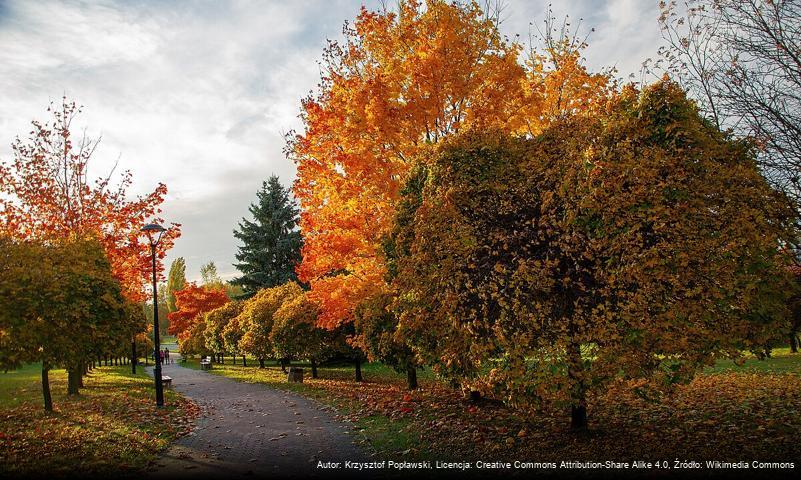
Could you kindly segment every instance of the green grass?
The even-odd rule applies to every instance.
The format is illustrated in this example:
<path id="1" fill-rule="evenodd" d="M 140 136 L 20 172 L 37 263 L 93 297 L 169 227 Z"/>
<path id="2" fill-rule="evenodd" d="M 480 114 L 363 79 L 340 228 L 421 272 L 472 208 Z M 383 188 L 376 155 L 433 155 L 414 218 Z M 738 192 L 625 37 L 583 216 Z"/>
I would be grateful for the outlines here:
<path id="1" fill-rule="evenodd" d="M 26 402 L 37 401 L 42 399 L 41 388 L 41 363 L 28 364 L 19 369 L 9 371 L 4 373 L 0 373 L 0 408 L 7 408 L 16 406 Z M 51 382 L 59 383 L 66 382 L 66 373 L 64 369 L 58 370 L 51 370 L 49 377 Z"/>
<path id="2" fill-rule="evenodd" d="M 771 357 L 763 360 L 758 359 L 749 354 L 747 357 L 743 366 L 736 365 L 732 360 L 719 360 L 713 367 L 709 367 L 704 370 L 704 374 L 711 374 L 729 372 L 763 373 L 767 374 L 784 373 L 790 373 L 801 374 L 801 354 L 797 353 L 791 353 L 789 348 L 777 348 L 772 351 Z"/>
<path id="3" fill-rule="evenodd" d="M 84 380 L 84 387 L 78 396 L 67 396 L 66 391 L 66 373 L 62 370 L 53 370 L 49 374 L 54 412 L 44 412 L 41 390 L 39 364 L 32 364 L 12 372 L 0 373 L 0 474 L 41 476 L 45 474 L 49 477 L 90 475 L 139 470 L 152 461 L 159 450 L 165 448 L 182 433 L 188 431 L 190 418 L 197 412 L 196 408 L 173 391 L 166 390 L 165 409 L 156 409 L 153 380 L 139 368 L 136 375 L 132 374 L 130 364 L 95 368 Z"/>

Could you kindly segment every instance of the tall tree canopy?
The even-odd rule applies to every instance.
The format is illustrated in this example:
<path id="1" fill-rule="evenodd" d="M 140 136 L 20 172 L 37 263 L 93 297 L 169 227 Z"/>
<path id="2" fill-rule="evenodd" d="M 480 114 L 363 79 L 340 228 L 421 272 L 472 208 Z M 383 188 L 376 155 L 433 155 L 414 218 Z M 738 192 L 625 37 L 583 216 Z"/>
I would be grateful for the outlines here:
<path id="1" fill-rule="evenodd" d="M 290 197 L 289 191 L 281 185 L 277 176 L 272 175 L 257 193 L 258 202 L 250 205 L 249 210 L 254 220 L 242 219 L 233 235 L 242 242 L 236 257 L 238 263 L 234 266 L 242 273 L 241 277 L 235 279 L 230 283 L 242 286 L 247 297 L 253 296 L 260 289 L 274 287 L 296 279 L 295 269 L 300 260 L 300 254 L 302 239 L 298 230 L 299 212 L 297 205 Z"/>
<path id="2" fill-rule="evenodd" d="M 112 183 L 113 169 L 108 176 L 94 179 L 89 176 L 89 165 L 99 142 L 86 137 L 74 138 L 71 131 L 72 122 L 80 112 L 78 105 L 64 98 L 60 104 L 51 104 L 48 110 L 53 119 L 47 123 L 32 121 L 33 129 L 27 141 L 17 138 L 12 145 L 13 161 L 0 161 L 0 231 L 15 238 L 47 241 L 90 236 L 99 240 L 109 260 L 115 277 L 119 280 L 127 297 L 134 301 L 143 301 L 146 295 L 143 285 L 149 281 L 151 269 L 149 247 L 139 242 L 140 227 L 158 216 L 168 188 L 162 183 L 150 194 L 130 200 L 126 192 L 132 183 L 131 173 L 127 170 L 116 185 Z M 160 261 L 180 234 L 180 226 L 173 223 L 162 239 L 157 255 Z"/>
<path id="3" fill-rule="evenodd" d="M 168 314 L 169 322 L 169 334 L 178 335 L 179 341 L 186 336 L 192 327 L 199 323 L 203 322 L 203 315 L 227 303 L 229 299 L 222 287 L 214 288 L 206 288 L 191 282 L 186 285 L 184 289 L 176 292 L 176 302 L 177 310 Z"/>
<path id="4" fill-rule="evenodd" d="M 216 265 L 213 261 L 209 261 L 208 263 L 201 265 L 200 272 L 203 286 L 209 288 L 222 286 L 223 282 L 221 278 L 218 273 Z"/>
<path id="5" fill-rule="evenodd" d="M 175 292 L 183 289 L 186 284 L 185 261 L 183 257 L 179 257 L 171 263 L 168 275 L 166 288 L 167 296 L 167 303 L 168 309 L 165 313 L 173 312 L 177 310 L 175 295 Z"/>
<path id="6" fill-rule="evenodd" d="M 482 10 L 477 3 L 401 0 L 396 11 L 372 12 L 363 7 L 354 24 L 345 26 L 345 43 L 331 43 L 325 52 L 320 92 L 302 101 L 303 132 L 289 137 L 287 152 L 297 162 L 298 176 L 293 190 L 302 204 L 301 227 L 304 234 L 303 260 L 298 270 L 300 280 L 311 285 L 311 299 L 321 306 L 320 325 L 331 328 L 353 321 L 355 308 L 362 300 L 380 292 L 386 269 L 379 244 L 390 229 L 402 180 L 418 155 L 430 145 L 469 128 L 498 128 L 507 132 L 535 134 L 551 122 L 567 114 L 593 110 L 604 103 L 611 84 L 608 74 L 590 74 L 580 62 L 583 43 L 548 31 L 544 48 L 530 53 L 528 61 L 521 61 L 522 46 L 503 37 L 498 29 L 498 18 Z"/>
<path id="7" fill-rule="evenodd" d="M 664 81 L 639 92 L 627 87 L 602 116 L 561 121 L 532 139 L 510 137 L 500 132 L 467 135 L 446 145 L 411 177 L 394 236 L 398 294 L 394 307 L 401 320 L 395 337 L 409 342 L 423 359 L 444 374 L 495 393 L 517 404 L 549 400 L 572 407 L 574 427 L 585 428 L 587 399 L 617 378 L 647 378 L 655 387 L 689 379 L 701 367 L 721 357 L 739 358 L 744 350 L 761 351 L 785 313 L 787 257 L 779 247 L 793 232 L 793 213 L 784 197 L 771 189 L 759 172 L 748 143 L 731 140 L 704 119 L 676 84 Z"/>

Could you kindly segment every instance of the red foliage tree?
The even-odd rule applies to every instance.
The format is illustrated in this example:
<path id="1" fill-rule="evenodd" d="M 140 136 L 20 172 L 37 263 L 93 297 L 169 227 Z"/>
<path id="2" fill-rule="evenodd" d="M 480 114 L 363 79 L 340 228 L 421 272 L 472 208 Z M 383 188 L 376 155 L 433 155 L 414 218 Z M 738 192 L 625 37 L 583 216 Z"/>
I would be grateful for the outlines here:
<path id="1" fill-rule="evenodd" d="M 52 115 L 52 121 L 48 123 L 33 121 L 29 138 L 24 141 L 17 137 L 12 146 L 14 160 L 0 163 L 0 232 L 20 240 L 57 241 L 73 237 L 94 237 L 100 242 L 111 265 L 113 275 L 122 284 L 124 296 L 133 301 L 143 301 L 147 296 L 142 286 L 148 282 L 151 270 L 149 248 L 138 241 L 140 227 L 149 221 L 163 221 L 157 217 L 167 192 L 167 185 L 161 184 L 150 194 L 130 199 L 126 192 L 132 183 L 131 171 L 124 171 L 118 184 L 112 184 L 112 171 L 108 176 L 93 179 L 89 174 L 89 165 L 99 141 L 83 136 L 76 140 L 71 133 L 71 125 L 81 108 L 64 98 L 60 105 L 51 104 L 48 110 Z M 180 225 L 173 224 L 163 237 L 159 255 L 159 262 L 180 234 Z"/>
<path id="2" fill-rule="evenodd" d="M 181 341 L 185 334 L 196 324 L 203 321 L 203 314 L 211 311 L 227 303 L 229 299 L 225 292 L 224 288 L 218 288 L 198 285 L 193 282 L 187 284 L 184 289 L 175 292 L 177 311 L 168 314 L 169 324 L 169 333 L 178 336 Z"/>

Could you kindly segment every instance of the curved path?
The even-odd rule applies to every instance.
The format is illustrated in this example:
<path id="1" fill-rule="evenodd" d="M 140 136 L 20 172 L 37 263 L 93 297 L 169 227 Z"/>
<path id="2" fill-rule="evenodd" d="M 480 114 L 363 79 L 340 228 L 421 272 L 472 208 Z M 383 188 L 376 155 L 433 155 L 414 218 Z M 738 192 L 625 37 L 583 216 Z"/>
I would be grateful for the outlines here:
<path id="1" fill-rule="evenodd" d="M 260 384 L 243 383 L 225 377 L 183 367 L 177 363 L 162 366 L 163 374 L 172 377 L 173 388 L 191 399 L 201 407 L 202 413 L 193 432 L 181 438 L 160 457 L 155 466 L 147 475 L 152 478 L 230 478 L 258 476 L 289 478 L 324 477 L 346 473 L 345 471 L 317 470 L 317 462 L 364 461 L 368 456 L 363 449 L 356 445 L 352 425 L 335 419 L 331 409 L 295 394 L 276 390 Z M 152 375 L 152 366 L 146 370 Z"/>

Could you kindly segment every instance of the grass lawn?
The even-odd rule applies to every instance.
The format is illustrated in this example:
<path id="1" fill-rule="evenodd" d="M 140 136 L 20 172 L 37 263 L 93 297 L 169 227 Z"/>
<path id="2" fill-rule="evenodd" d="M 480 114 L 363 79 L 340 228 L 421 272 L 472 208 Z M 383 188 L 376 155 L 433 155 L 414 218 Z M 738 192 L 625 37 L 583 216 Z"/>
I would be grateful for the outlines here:
<path id="1" fill-rule="evenodd" d="M 383 456 L 411 458 L 464 459 L 535 459 L 539 461 L 571 459 L 618 460 L 728 459 L 801 460 L 801 443 L 797 440 L 801 430 L 801 355 L 777 348 L 771 358 L 764 361 L 749 358 L 743 367 L 722 360 L 687 385 L 678 386 L 673 394 L 659 399 L 646 400 L 632 393 L 632 384 L 620 382 L 603 395 L 593 399 L 590 411 L 591 432 L 585 437 L 569 433 L 567 412 L 559 409 L 515 409 L 493 402 L 473 405 L 463 400 L 461 393 L 445 386 L 428 371 L 420 372 L 421 390 L 410 393 L 404 389 L 405 376 L 381 364 L 363 364 L 364 383 L 353 382 L 353 366 L 320 367 L 320 379 L 312 379 L 306 367 L 304 384 L 290 384 L 275 362 L 260 370 L 256 361 L 249 359 L 247 368 L 238 363 L 215 364 L 210 373 L 296 392 L 336 408 L 342 415 L 355 423 L 366 441 Z M 199 369 L 198 359 L 189 359 L 185 366 Z"/>
<path id="2" fill-rule="evenodd" d="M 49 477 L 91 475 L 132 471 L 145 467 L 154 457 L 154 453 L 170 444 L 176 437 L 188 432 L 198 411 L 196 406 L 170 390 L 166 392 L 166 408 L 156 410 L 152 380 L 139 369 L 138 375 L 131 374 L 130 365 L 98 368 L 85 378 L 81 396 L 71 397 L 66 396 L 66 372 L 62 370 L 50 371 L 50 381 L 55 411 L 48 414 L 43 410 L 40 380 L 40 365 L 32 364 L 18 370 L 0 374 L 0 475 L 38 476 L 47 473 Z"/>
<path id="3" fill-rule="evenodd" d="M 705 369 L 705 373 L 739 372 L 758 373 L 790 373 L 801 374 L 801 354 L 791 354 L 789 347 L 784 348 L 777 348 L 772 350 L 771 357 L 765 360 L 760 360 L 749 354 L 746 359 L 744 365 L 739 366 L 730 360 L 720 360 L 712 367 Z"/>

